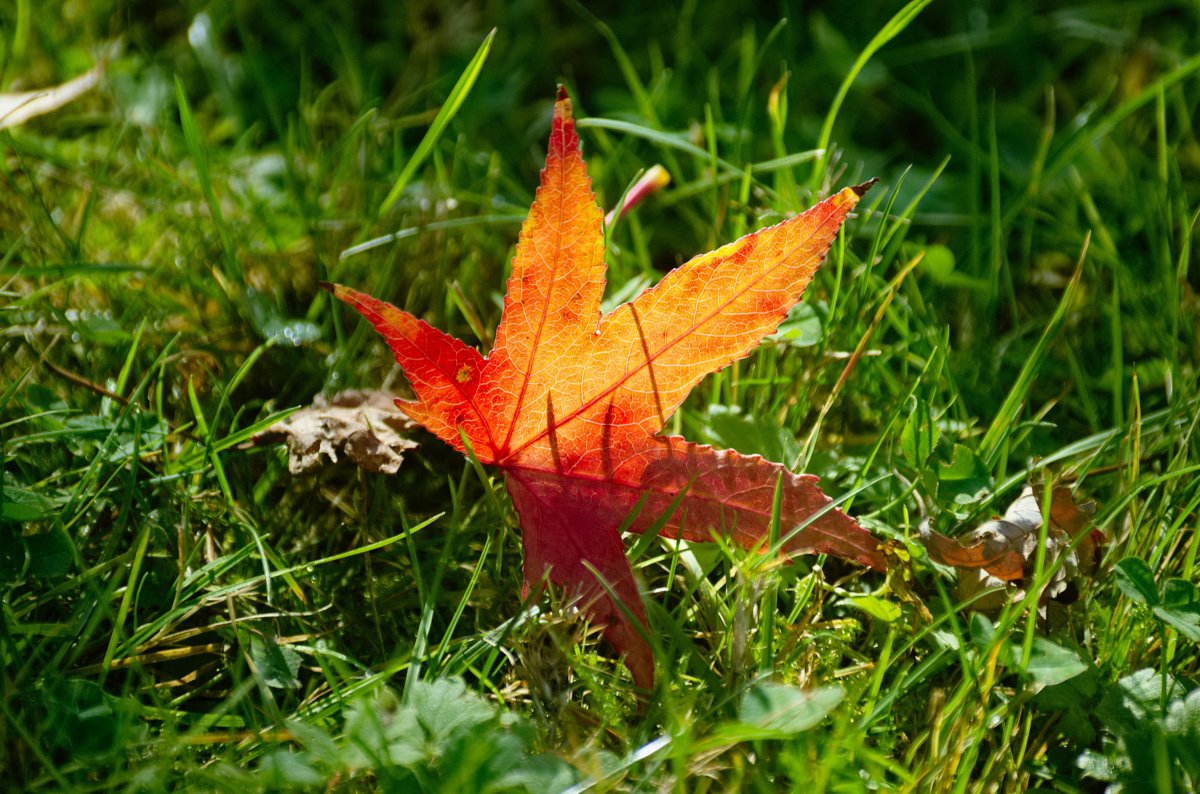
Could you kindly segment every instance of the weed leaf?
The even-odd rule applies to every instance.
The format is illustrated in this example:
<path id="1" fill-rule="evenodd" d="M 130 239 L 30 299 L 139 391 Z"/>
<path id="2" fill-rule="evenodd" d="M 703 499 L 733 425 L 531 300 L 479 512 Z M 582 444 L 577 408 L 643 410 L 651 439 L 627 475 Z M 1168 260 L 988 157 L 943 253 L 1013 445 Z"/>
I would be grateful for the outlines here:
<path id="1" fill-rule="evenodd" d="M 772 682 L 765 682 L 756 686 L 747 693 L 739 710 L 739 718 L 742 723 L 771 733 L 778 736 L 788 736 L 803 732 L 819 724 L 845 697 L 845 691 L 839 686 L 825 686 L 810 690 Z"/>
<path id="2" fill-rule="evenodd" d="M 1034 681 L 1043 686 L 1051 686 L 1063 683 L 1085 672 L 1089 668 L 1076 651 L 1061 646 L 1043 637 L 1039 637 L 1034 640 L 1029 660 L 1025 666 L 1025 670 Z"/>
<path id="3" fill-rule="evenodd" d="M 1153 573 L 1146 562 L 1136 557 L 1131 557 L 1122 560 L 1116 564 L 1116 579 L 1118 587 L 1128 597 L 1137 602 L 1151 606 L 1155 606 L 1160 603 L 1159 594 Z"/>

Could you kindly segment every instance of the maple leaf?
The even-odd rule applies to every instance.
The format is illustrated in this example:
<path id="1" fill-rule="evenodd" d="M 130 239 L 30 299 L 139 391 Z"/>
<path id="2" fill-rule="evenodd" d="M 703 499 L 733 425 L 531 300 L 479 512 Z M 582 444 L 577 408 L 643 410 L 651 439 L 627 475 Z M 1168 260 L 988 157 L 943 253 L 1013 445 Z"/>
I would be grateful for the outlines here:
<path id="1" fill-rule="evenodd" d="M 761 459 L 657 434 L 695 385 L 707 375 L 745 356 L 779 325 L 802 294 L 843 223 L 869 185 L 845 189 L 794 218 L 697 257 L 666 275 L 657 285 L 602 317 L 600 306 L 605 284 L 602 219 L 582 158 L 569 99 L 560 86 L 541 183 L 519 237 L 495 345 L 487 357 L 403 310 L 341 285 L 323 285 L 369 320 L 387 341 L 417 397 L 396 402 L 406 414 L 461 452 L 464 437 L 480 462 L 501 468 L 523 532 L 525 591 L 539 588 L 546 579 L 578 595 L 583 609 L 622 655 L 637 685 L 648 690 L 653 684 L 653 655 L 643 636 L 646 616 L 618 529 L 626 522 L 630 531 L 642 532 L 663 520 L 662 536 L 704 542 L 719 533 L 750 549 L 767 546 L 776 484 L 780 483 L 785 554 L 827 552 L 881 570 L 887 566 L 874 537 L 841 511 L 817 487 L 817 478 Z"/>

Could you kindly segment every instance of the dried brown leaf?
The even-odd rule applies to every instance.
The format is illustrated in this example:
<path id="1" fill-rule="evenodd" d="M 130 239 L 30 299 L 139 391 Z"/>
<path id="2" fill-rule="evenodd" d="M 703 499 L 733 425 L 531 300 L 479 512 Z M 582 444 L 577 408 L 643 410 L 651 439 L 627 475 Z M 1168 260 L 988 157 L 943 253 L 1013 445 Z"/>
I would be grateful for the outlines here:
<path id="1" fill-rule="evenodd" d="M 329 398 L 318 395 L 311 406 L 297 411 L 281 422 L 256 435 L 253 439 L 254 444 L 287 443 L 289 469 L 292 474 L 306 473 L 323 465 L 326 459 L 336 463 L 342 455 L 366 471 L 393 474 L 400 468 L 404 452 L 420 446 L 403 434 L 417 426 L 396 407 L 392 396 L 380 391 L 348 390 Z"/>
<path id="2" fill-rule="evenodd" d="M 958 568 L 958 595 L 961 600 L 971 600 L 973 608 L 981 610 L 999 609 L 1006 601 L 1023 599 L 1026 591 L 1017 584 L 1031 574 L 1036 564 L 1042 517 L 1042 506 L 1033 488 L 1027 486 L 1001 517 L 986 522 L 960 539 L 950 538 L 923 527 L 921 537 L 932 560 Z M 1075 579 L 1092 573 L 1098 532 L 1092 529 L 1090 520 L 1095 508 L 1093 503 L 1077 504 L 1069 488 L 1058 486 L 1052 492 L 1044 559 L 1047 566 L 1060 561 L 1043 594 L 1043 598 L 1058 599 L 1066 596 Z"/>

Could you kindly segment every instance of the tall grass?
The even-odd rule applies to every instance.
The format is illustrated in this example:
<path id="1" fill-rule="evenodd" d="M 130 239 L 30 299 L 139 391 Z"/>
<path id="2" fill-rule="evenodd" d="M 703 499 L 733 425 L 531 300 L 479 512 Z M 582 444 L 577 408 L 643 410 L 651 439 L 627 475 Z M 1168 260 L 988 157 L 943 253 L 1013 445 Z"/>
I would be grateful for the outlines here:
<path id="1" fill-rule="evenodd" d="M 259 0 L 155 11 L 119 4 L 64 5 L 59 15 L 0 8 L 0 89 L 22 90 L 72 77 L 114 38 L 125 41 L 102 89 L 63 111 L 0 134 L 0 656 L 0 787 L 15 790 L 863 790 L 1185 790 L 1196 785 L 1200 610 L 1195 597 L 1200 468 L 1196 254 L 1200 14 L 1188 3 L 1040 5 L 910 3 L 896 14 L 826 7 L 788 17 L 750 6 L 585 9 L 579 4 L 341 7 Z M 281 447 L 253 443 L 254 435 L 323 391 L 407 387 L 370 329 L 332 307 L 316 283 L 333 277 L 394 302 L 487 349 L 517 231 L 536 185 L 556 80 L 571 86 L 598 201 L 608 210 L 642 169 L 663 163 L 673 182 L 609 233 L 609 302 L 625 299 L 685 258 L 799 211 L 833 187 L 881 177 L 781 332 L 751 357 L 704 381 L 671 423 L 686 436 L 804 467 L 890 545 L 896 568 L 886 578 L 820 557 L 785 562 L 724 545 L 631 540 L 629 550 L 646 593 L 660 684 L 639 702 L 623 668 L 557 596 L 522 600 L 520 543 L 511 507 L 493 477 L 425 435 L 394 477 L 338 464 L 293 477 Z M 1022 592 L 990 612 L 970 608 L 951 570 L 929 561 L 918 540 L 921 523 L 959 534 L 1002 512 L 1026 484 L 1044 493 L 1057 482 L 1098 505 L 1091 524 L 1105 535 L 1096 570 L 1043 602 L 1063 558 L 1035 554 Z"/>

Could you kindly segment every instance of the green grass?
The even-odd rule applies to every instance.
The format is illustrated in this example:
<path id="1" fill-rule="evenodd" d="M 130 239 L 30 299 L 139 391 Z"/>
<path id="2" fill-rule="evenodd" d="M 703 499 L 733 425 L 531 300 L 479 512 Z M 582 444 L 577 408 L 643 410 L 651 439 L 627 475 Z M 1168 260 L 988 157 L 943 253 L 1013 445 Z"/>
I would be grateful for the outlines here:
<path id="1" fill-rule="evenodd" d="M 358 13 L 281 0 L 152 9 L 140 3 L 0 4 L 0 91 L 24 90 L 74 77 L 119 38 L 104 86 L 65 109 L 0 134 L 0 789 L 28 791 L 288 790 L 597 791 L 1099 791 L 1176 791 L 1200 788 L 1200 607 L 1195 603 L 1200 506 L 1199 266 L 1200 212 L 1200 11 L 1188 2 L 1078 3 L 1044 13 L 1039 3 L 914 3 L 887 11 L 818 9 L 796 14 L 691 2 L 670 13 L 632 2 L 596 17 L 576 3 L 365 5 Z M 522 602 L 520 537 L 502 485 L 428 435 L 393 477 L 333 464 L 313 475 L 290 476 L 282 448 L 249 445 L 250 436 L 318 393 L 356 387 L 406 388 L 375 334 L 316 287 L 335 279 L 396 303 L 487 349 L 518 227 L 537 183 L 556 80 L 573 91 L 591 177 L 607 211 L 642 170 L 661 162 L 674 182 L 619 223 L 609 237 L 609 298 L 623 300 L 685 258 L 799 211 L 835 187 L 880 177 L 779 338 L 702 383 L 670 425 L 687 436 L 801 466 L 895 549 L 897 570 L 887 579 L 832 559 L 780 562 L 721 544 L 628 543 L 646 592 L 659 686 L 640 704 L 625 671 L 555 597 Z M 961 603 L 954 572 L 929 562 L 916 538 L 922 521 L 953 535 L 1002 512 L 1028 482 L 1039 492 L 1058 481 L 1098 504 L 1093 524 L 1107 535 L 1098 569 L 1041 620 L 1037 600 L 1061 563 L 1036 556 L 1023 599 L 985 615 Z"/>

